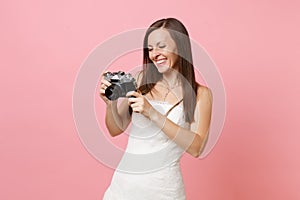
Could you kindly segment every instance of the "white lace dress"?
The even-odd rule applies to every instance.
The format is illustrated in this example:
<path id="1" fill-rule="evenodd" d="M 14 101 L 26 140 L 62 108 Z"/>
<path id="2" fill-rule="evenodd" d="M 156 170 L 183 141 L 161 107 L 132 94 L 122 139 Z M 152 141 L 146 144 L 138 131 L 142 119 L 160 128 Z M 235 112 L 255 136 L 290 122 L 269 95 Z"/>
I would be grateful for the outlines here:
<path id="1" fill-rule="evenodd" d="M 185 191 L 179 162 L 184 150 L 178 146 L 175 142 L 171 141 L 157 126 L 141 114 L 133 113 L 132 116 L 132 124 L 127 145 L 126 150 L 114 174 L 110 185 L 107 189 L 102 200 L 185 200 Z M 175 107 L 168 115 L 168 118 L 180 126 L 184 127 L 183 108 L 181 103 Z M 163 114 L 165 114 L 172 106 L 170 103 L 149 100 L 153 107 Z"/>

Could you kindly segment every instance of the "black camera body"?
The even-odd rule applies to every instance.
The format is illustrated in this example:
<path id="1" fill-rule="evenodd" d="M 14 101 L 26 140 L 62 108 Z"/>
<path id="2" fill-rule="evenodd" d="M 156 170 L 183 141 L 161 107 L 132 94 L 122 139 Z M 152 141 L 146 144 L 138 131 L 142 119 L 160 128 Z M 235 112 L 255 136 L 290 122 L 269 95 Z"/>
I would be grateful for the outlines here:
<path id="1" fill-rule="evenodd" d="M 126 74 L 125 72 L 121 71 L 117 72 L 108 72 L 104 73 L 104 76 L 105 80 L 109 81 L 111 84 L 110 86 L 106 88 L 105 92 L 105 96 L 110 100 L 116 100 L 121 97 L 126 97 L 126 94 L 130 91 L 135 91 L 136 89 L 136 82 L 135 80 L 130 73 Z"/>

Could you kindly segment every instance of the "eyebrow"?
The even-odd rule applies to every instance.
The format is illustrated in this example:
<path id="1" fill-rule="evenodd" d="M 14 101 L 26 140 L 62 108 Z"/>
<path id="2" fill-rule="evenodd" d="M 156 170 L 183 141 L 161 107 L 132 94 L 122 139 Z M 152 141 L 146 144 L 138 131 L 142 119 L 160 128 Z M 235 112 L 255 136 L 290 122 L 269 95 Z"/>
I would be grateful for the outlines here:
<path id="1" fill-rule="evenodd" d="M 163 41 L 160 41 L 156 43 L 156 46 L 160 45 L 162 42 Z M 147 44 L 149 45 L 147 46 L 153 46 L 151 45 Z"/>

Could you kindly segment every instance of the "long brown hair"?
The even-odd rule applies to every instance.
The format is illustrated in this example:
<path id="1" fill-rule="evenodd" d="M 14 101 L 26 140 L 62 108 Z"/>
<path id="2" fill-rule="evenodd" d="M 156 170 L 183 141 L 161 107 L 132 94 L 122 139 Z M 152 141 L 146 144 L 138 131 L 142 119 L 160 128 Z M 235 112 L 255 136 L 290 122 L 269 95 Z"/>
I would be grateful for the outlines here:
<path id="1" fill-rule="evenodd" d="M 153 23 L 147 30 L 144 38 L 143 47 L 143 67 L 141 85 L 138 89 L 143 93 L 141 94 L 146 94 L 151 91 L 157 82 L 162 79 L 162 74 L 158 72 L 158 71 L 149 57 L 148 44 L 148 37 L 151 32 L 160 28 L 165 28 L 170 34 L 172 38 L 175 42 L 177 46 L 178 62 L 178 66 L 176 69 L 180 74 L 179 78 L 180 78 L 182 84 L 183 98 L 183 106 L 185 115 L 185 121 L 189 123 L 194 122 L 194 113 L 196 104 L 197 84 L 195 77 L 194 68 L 192 58 L 191 46 L 188 32 L 182 23 L 178 20 L 174 18 L 168 18 L 164 19 L 161 19 Z"/>

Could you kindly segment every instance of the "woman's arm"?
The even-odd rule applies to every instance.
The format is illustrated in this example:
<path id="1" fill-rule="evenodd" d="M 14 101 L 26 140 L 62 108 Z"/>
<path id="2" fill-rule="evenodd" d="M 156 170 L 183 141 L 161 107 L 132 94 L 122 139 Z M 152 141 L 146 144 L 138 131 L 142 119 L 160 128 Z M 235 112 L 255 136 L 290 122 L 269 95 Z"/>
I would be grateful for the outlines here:
<path id="1" fill-rule="evenodd" d="M 121 102 L 120 106 L 117 105 L 117 101 L 113 101 L 106 105 L 106 113 L 105 120 L 106 126 L 109 131 L 110 135 L 114 137 L 115 136 L 119 135 L 125 131 L 129 124 L 131 120 L 131 116 L 129 112 L 127 100 L 123 100 L 125 101 Z"/>
<path id="2" fill-rule="evenodd" d="M 112 85 L 102 77 L 101 83 L 100 96 L 104 101 L 106 104 L 106 111 L 105 122 L 108 130 L 111 136 L 115 136 L 119 135 L 125 131 L 131 121 L 131 115 L 129 112 L 129 108 L 128 104 L 127 99 L 125 99 L 121 102 L 119 106 L 118 105 L 118 100 L 112 101 L 108 100 L 105 96 L 105 90 L 108 86 Z M 137 80 L 138 75 L 136 75 L 137 84 L 139 84 L 139 80 Z"/>
<path id="3" fill-rule="evenodd" d="M 176 124 L 160 113 L 152 107 L 146 99 L 142 98 L 136 98 L 138 99 L 130 98 L 129 101 L 130 103 L 136 102 L 133 106 L 133 111 L 142 113 L 147 117 L 151 119 L 169 138 L 175 142 L 184 149 L 190 154 L 195 157 L 199 157 L 204 148 L 208 135 L 211 117 L 212 107 L 212 94 L 210 90 L 206 87 L 198 88 L 197 97 L 197 102 L 195 110 L 195 121 L 191 125 L 191 129 L 189 130 L 181 127 Z M 132 94 L 140 97 L 137 93 Z"/>

